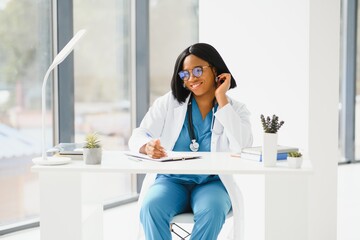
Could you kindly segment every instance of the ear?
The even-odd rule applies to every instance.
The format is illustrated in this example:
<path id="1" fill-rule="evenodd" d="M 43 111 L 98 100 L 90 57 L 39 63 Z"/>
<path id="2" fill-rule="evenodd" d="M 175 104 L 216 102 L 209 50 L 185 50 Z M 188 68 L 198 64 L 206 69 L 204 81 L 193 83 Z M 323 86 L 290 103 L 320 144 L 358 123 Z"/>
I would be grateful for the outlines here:
<path id="1" fill-rule="evenodd" d="M 212 71 L 215 77 L 215 81 L 216 83 L 218 79 L 217 76 L 217 72 L 215 67 L 212 67 Z"/>

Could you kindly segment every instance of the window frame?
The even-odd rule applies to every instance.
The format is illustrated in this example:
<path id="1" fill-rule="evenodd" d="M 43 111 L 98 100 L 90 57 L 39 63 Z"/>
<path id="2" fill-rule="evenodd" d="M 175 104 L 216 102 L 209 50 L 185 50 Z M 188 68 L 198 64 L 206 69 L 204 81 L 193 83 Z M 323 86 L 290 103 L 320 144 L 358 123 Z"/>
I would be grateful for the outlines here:
<path id="1" fill-rule="evenodd" d="M 357 28 L 357 0 L 344 0 L 342 3 L 342 44 L 341 67 L 341 101 L 339 135 L 340 139 L 342 160 L 339 164 L 356 163 L 360 161 L 355 159 L 355 114 L 356 82 L 356 72 Z"/>

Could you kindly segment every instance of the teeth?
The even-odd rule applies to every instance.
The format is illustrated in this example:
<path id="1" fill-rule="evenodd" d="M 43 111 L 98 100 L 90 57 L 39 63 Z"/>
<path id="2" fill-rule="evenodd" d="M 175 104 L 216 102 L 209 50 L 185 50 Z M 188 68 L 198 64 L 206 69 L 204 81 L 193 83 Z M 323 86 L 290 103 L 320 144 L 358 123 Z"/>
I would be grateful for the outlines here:
<path id="1" fill-rule="evenodd" d="M 192 88 L 197 88 L 200 84 L 201 86 L 201 82 L 195 84 L 194 85 L 193 83 Z"/>

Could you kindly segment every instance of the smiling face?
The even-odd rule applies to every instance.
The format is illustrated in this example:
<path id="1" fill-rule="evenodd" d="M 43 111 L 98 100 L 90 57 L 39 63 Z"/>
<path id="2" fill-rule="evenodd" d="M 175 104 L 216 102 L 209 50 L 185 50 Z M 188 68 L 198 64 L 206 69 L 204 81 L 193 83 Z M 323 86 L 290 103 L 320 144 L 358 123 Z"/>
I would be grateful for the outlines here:
<path id="1" fill-rule="evenodd" d="M 209 94 L 210 95 L 214 95 L 215 91 L 215 73 L 213 69 L 209 64 L 209 63 L 196 56 L 191 54 L 184 59 L 183 66 L 183 70 L 187 70 L 190 74 L 188 81 L 184 81 L 186 87 L 196 96 L 200 96 Z M 195 68 L 195 75 L 199 75 L 199 71 L 196 67 L 202 67 L 202 73 L 199 77 L 194 76 L 193 69 Z"/>

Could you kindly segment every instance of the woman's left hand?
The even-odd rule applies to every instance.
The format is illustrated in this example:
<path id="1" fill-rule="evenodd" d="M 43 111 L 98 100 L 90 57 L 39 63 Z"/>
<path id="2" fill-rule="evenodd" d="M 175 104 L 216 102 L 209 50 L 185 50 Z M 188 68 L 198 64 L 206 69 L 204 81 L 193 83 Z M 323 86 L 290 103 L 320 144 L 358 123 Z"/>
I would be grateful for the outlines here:
<path id="1" fill-rule="evenodd" d="M 218 103 L 220 107 L 221 107 L 227 104 L 228 102 L 226 95 L 226 93 L 229 89 L 231 84 L 231 74 L 229 73 L 223 73 L 219 75 L 218 75 L 217 87 L 215 91 L 215 96 Z"/>

